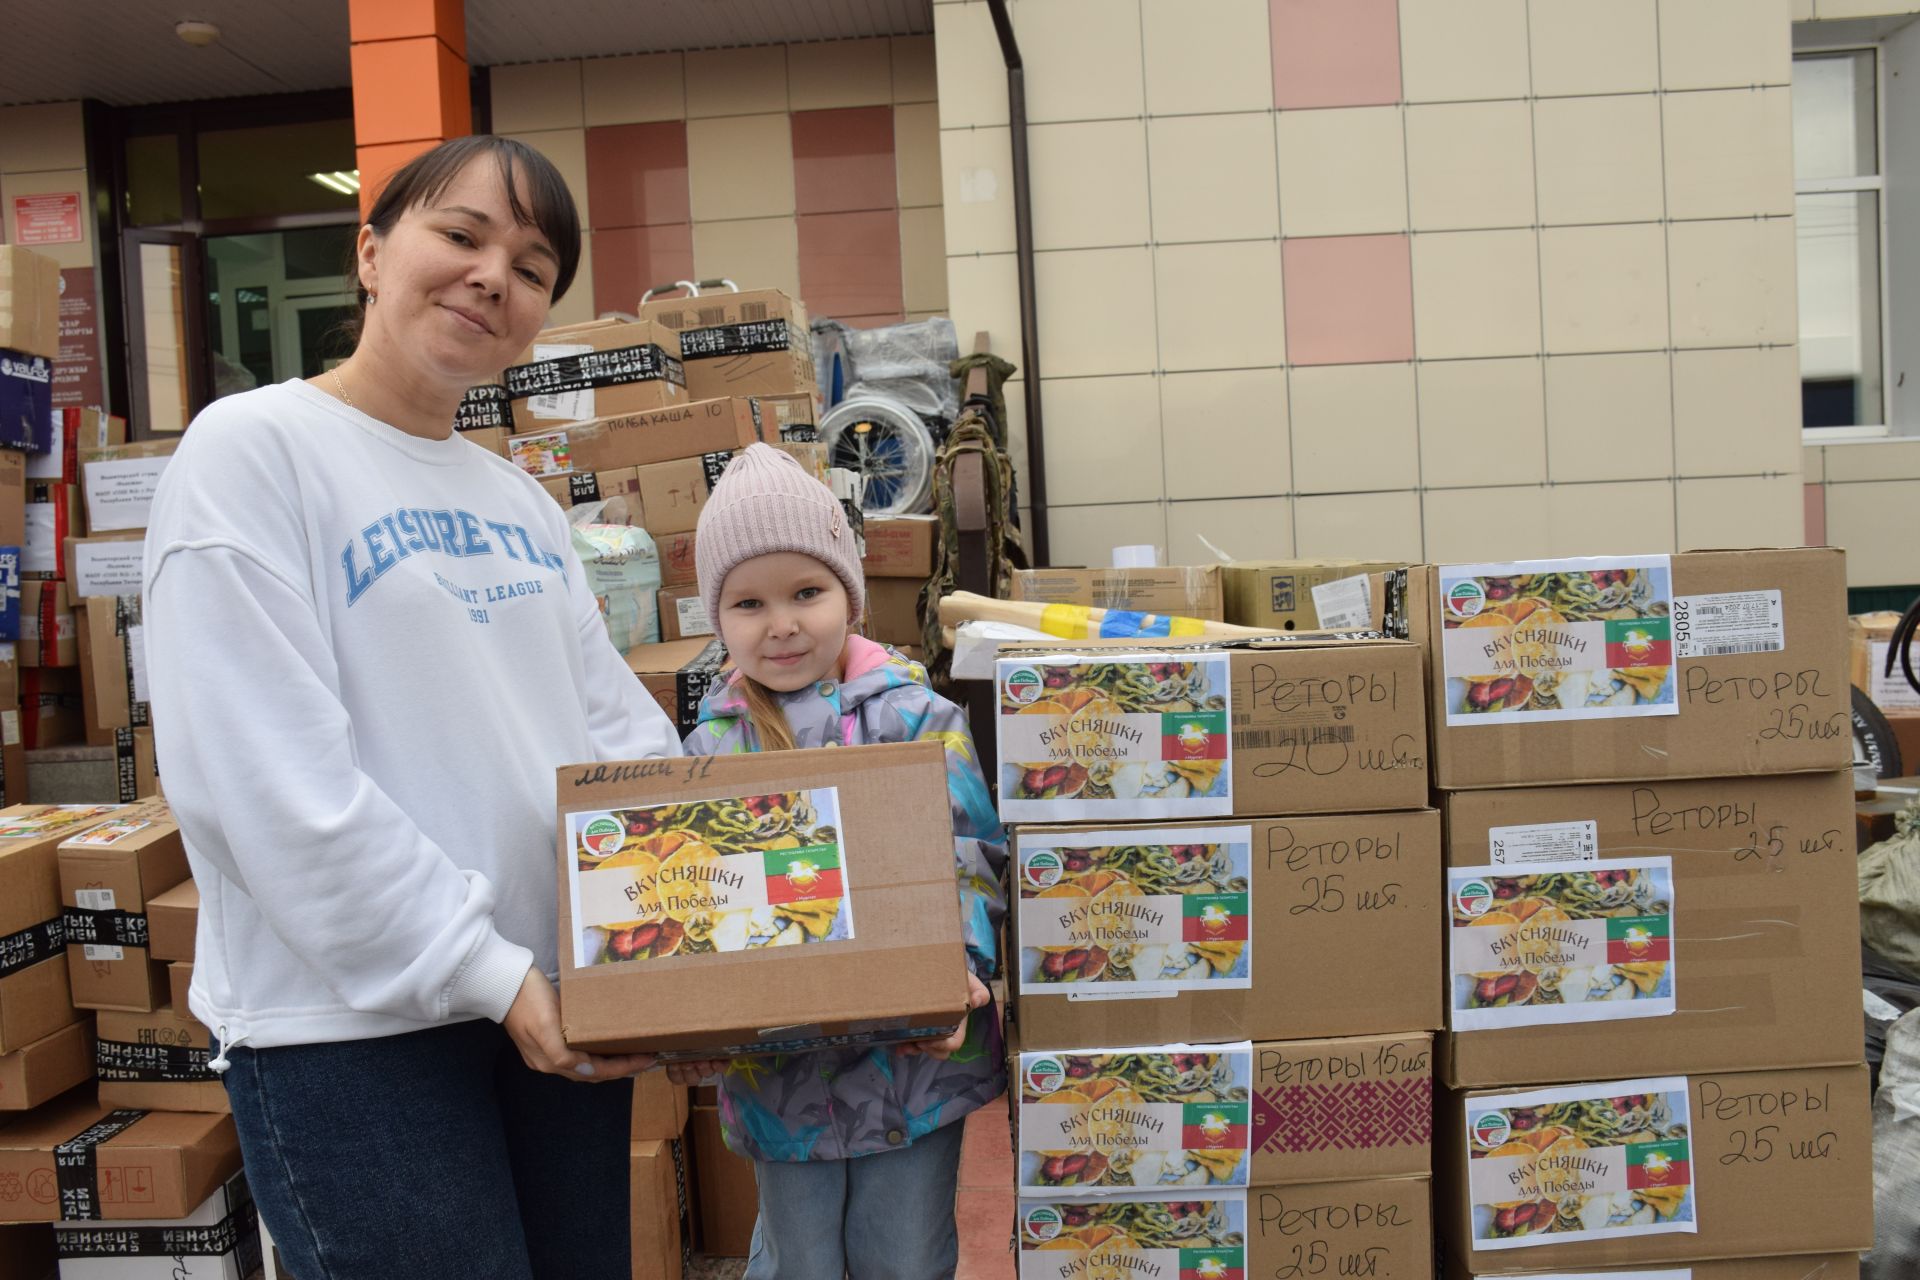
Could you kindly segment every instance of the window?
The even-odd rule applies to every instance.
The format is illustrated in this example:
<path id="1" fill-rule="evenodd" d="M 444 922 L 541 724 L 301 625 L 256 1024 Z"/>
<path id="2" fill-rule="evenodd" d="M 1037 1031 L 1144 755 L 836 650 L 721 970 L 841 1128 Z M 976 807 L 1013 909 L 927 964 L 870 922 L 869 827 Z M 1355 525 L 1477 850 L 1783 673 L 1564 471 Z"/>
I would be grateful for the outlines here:
<path id="1" fill-rule="evenodd" d="M 1800 346 L 1804 427 L 1884 431 L 1887 418 L 1884 368 L 1884 190 L 1880 128 L 1880 58 L 1876 47 L 1797 54 L 1793 62 L 1792 85 Z"/>

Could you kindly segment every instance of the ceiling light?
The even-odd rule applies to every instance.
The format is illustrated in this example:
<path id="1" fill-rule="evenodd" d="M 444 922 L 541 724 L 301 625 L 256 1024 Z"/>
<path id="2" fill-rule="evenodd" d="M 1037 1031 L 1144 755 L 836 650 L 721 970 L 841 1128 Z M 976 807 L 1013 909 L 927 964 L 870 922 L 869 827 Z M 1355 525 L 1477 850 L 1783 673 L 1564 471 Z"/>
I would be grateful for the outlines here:
<path id="1" fill-rule="evenodd" d="M 182 41 L 194 47 L 206 47 L 217 42 L 221 35 L 219 28 L 212 23 L 196 20 L 184 20 L 177 23 L 174 29 L 176 36 Z"/>
<path id="2" fill-rule="evenodd" d="M 350 171 L 336 171 L 307 174 L 308 179 L 329 190 L 342 195 L 357 195 L 360 190 L 359 170 Z"/>

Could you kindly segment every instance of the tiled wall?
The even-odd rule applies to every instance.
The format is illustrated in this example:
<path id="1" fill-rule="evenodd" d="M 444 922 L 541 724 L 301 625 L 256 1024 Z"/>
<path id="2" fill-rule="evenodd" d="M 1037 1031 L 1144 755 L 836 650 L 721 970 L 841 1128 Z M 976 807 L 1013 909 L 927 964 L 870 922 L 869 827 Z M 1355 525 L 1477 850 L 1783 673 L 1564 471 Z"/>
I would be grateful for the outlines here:
<path id="1" fill-rule="evenodd" d="M 607 58 L 492 68 L 493 131 L 521 138 L 550 157 L 567 178 L 589 229 L 578 286 L 555 310 L 556 323 L 584 319 L 604 310 L 634 310 L 645 287 L 678 279 L 728 277 L 745 287 L 779 287 L 806 299 L 813 313 L 865 326 L 942 313 L 947 306 L 933 40 L 925 36 Z"/>
<path id="2" fill-rule="evenodd" d="M 91 268 L 94 264 L 92 220 L 86 207 L 89 197 L 82 110 L 78 101 L 0 108 L 0 212 L 0 243 L 13 238 L 13 201 L 20 196 L 57 192 L 81 192 L 82 212 L 80 241 L 33 246 L 36 251 L 57 261 L 61 268 Z"/>
<path id="3" fill-rule="evenodd" d="M 1102 563 L 1113 544 L 1158 540 L 1175 563 L 1209 558 L 1207 541 L 1236 557 L 1308 555 L 1466 559 L 1800 542 L 1804 532 L 1790 126 L 1790 0 L 1034 0 L 1012 4 L 1028 85 L 1053 560 Z M 1020 349 L 1005 84 L 985 3 L 935 0 L 949 285 L 959 331 L 990 330 L 999 350 Z M 1870 573 L 1920 581 L 1920 567 L 1905 550 L 1865 558 Z"/>

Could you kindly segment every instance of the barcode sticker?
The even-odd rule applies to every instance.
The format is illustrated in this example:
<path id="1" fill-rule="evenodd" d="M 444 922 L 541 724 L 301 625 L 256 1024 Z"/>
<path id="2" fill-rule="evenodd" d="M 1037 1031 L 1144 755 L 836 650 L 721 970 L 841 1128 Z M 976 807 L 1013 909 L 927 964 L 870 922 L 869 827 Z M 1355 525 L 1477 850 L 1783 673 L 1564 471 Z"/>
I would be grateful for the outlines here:
<path id="1" fill-rule="evenodd" d="M 1370 579 L 1365 573 L 1312 586 L 1312 594 L 1320 628 L 1326 630 L 1368 629 L 1374 624 Z"/>
<path id="2" fill-rule="evenodd" d="M 75 891 L 76 905 L 82 909 L 92 911 L 111 911 L 116 909 L 116 897 L 113 889 L 81 889 Z"/>
<path id="3" fill-rule="evenodd" d="M 125 951 L 120 945 L 98 944 L 88 943 L 83 947 L 85 958 L 90 961 L 120 961 L 125 959 Z"/>
<path id="4" fill-rule="evenodd" d="M 1353 742 L 1355 735 L 1352 725 L 1317 725 L 1313 726 L 1285 727 L 1253 729 L 1235 728 L 1231 736 L 1234 748 L 1256 750 Z"/>
<path id="5" fill-rule="evenodd" d="M 1591 820 L 1490 828 L 1489 834 L 1489 862 L 1496 865 L 1512 865 L 1547 862 L 1592 861 L 1598 858 L 1597 823 Z"/>
<path id="6" fill-rule="evenodd" d="M 683 638 L 714 635 L 703 597 L 685 597 L 676 602 L 679 630 Z"/>
<path id="7" fill-rule="evenodd" d="M 574 421 L 583 421 L 594 417 L 595 392 L 590 389 L 566 393 L 532 396 L 527 400 L 529 412 L 535 419 Z M 537 362 L 588 354 L 594 350 L 592 344 L 535 344 L 533 359 Z"/>
<path id="8" fill-rule="evenodd" d="M 1778 590 L 1757 591 L 1677 597 L 1673 599 L 1672 634 L 1675 657 L 1685 659 L 1777 652 L 1785 649 L 1782 597 Z"/>

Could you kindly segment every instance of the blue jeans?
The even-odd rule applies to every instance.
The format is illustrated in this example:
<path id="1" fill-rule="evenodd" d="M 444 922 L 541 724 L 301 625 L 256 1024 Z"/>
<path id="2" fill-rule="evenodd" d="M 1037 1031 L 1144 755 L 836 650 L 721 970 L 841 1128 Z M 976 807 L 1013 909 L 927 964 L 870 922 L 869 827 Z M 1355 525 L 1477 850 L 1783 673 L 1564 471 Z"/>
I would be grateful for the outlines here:
<path id="1" fill-rule="evenodd" d="M 472 1280 L 629 1280 L 629 1081 L 579 1082 L 530 1070 L 498 1023 L 480 1020 L 372 1040 L 230 1051 L 225 1081 L 254 1199 L 292 1274 L 303 1280 L 450 1277 Z"/>
<path id="2" fill-rule="evenodd" d="M 745 1280 L 936 1280 L 954 1275 L 958 1254 L 955 1203 L 964 1124 L 955 1120 L 901 1149 L 849 1159 L 795 1162 L 755 1162 L 759 1208 Z"/>

